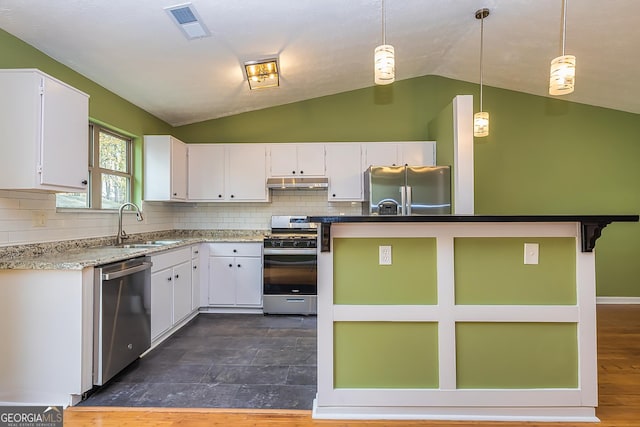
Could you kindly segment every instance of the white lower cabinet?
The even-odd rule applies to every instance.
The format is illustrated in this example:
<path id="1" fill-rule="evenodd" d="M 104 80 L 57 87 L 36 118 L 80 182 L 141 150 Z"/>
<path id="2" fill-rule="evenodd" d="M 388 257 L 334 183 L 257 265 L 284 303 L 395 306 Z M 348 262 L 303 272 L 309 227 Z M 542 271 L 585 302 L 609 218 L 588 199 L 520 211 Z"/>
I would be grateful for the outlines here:
<path id="1" fill-rule="evenodd" d="M 192 311 L 192 267 L 191 248 L 187 247 L 160 253 L 151 257 L 152 265 L 151 282 L 151 338 L 152 342 L 188 316 Z"/>
<path id="2" fill-rule="evenodd" d="M 192 297 L 191 304 L 191 310 L 197 310 L 200 306 L 200 286 L 201 282 L 200 257 L 200 245 L 193 245 L 191 248 L 192 253 L 191 264 L 192 275 L 191 276 L 191 293 Z"/>
<path id="3" fill-rule="evenodd" d="M 221 307 L 262 307 L 262 243 L 210 243 L 209 248 L 209 296 L 208 301 L 210 306 Z"/>
<path id="4" fill-rule="evenodd" d="M 30 270 L 10 269 L 0 270 L 0 338 L 2 349 L 0 360 L 0 405 L 74 405 L 81 401 L 81 395 L 92 388 L 93 348 L 94 267 L 87 267 L 82 270 Z M 34 423 L 10 423 L 1 425 L 34 425 Z"/>

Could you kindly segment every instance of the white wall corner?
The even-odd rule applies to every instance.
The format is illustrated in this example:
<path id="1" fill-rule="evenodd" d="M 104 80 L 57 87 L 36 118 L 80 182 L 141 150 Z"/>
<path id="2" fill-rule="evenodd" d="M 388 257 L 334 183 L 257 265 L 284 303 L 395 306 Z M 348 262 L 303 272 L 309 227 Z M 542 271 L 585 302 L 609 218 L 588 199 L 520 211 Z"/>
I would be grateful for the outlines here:
<path id="1" fill-rule="evenodd" d="M 454 155 L 453 176 L 452 176 L 454 192 L 453 196 L 454 206 L 453 214 L 460 215 L 474 215 L 474 166 L 473 111 L 473 95 L 458 95 L 453 100 L 454 151 Z"/>

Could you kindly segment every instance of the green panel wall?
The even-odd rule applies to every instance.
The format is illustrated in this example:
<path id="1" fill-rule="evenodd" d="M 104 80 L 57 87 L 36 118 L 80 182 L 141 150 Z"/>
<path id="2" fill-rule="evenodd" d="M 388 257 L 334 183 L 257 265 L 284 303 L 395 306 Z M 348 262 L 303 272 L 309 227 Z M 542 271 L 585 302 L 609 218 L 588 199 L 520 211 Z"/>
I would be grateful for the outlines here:
<path id="1" fill-rule="evenodd" d="M 438 336 L 437 323 L 407 322 L 335 322 L 334 327 L 334 387 L 339 388 L 438 388 Z"/>
<path id="2" fill-rule="evenodd" d="M 334 276 L 334 304 L 437 304 L 436 240 L 432 238 L 395 238 L 391 239 L 379 238 L 338 238 L 333 240 Z M 388 245 L 392 247 L 392 265 L 379 265 L 379 245 Z"/>
<path id="3" fill-rule="evenodd" d="M 456 304 L 558 305 L 576 305 L 576 266 L 575 253 L 576 243 L 574 238 L 454 238 L 455 295 Z M 524 264 L 524 243 L 537 243 L 539 247 L 539 265 Z"/>
<path id="4" fill-rule="evenodd" d="M 576 324 L 570 323 L 476 323 L 466 322 L 456 324 L 457 387 L 466 389 L 479 388 L 497 389 L 502 388 L 576 388 L 578 384 L 578 362 L 577 329 Z"/>
<path id="5" fill-rule="evenodd" d="M 93 121 L 124 133 L 133 138 L 134 142 L 134 159 L 136 171 L 134 186 L 134 199 L 141 200 L 142 154 L 142 135 L 147 134 L 166 134 L 171 133 L 172 129 L 170 125 L 78 73 L 65 66 L 38 50 L 10 34 L 0 29 L 0 68 L 36 68 L 90 95 L 89 102 L 89 115 Z"/>

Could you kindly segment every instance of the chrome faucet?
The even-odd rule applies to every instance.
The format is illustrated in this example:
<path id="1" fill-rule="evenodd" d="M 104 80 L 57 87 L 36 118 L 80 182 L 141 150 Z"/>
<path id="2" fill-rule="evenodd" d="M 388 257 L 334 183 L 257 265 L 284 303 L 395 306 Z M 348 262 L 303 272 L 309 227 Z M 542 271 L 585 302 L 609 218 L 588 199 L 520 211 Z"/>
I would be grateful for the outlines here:
<path id="1" fill-rule="evenodd" d="M 136 212 L 136 217 L 137 221 L 142 221 L 143 217 L 141 212 L 139 208 L 135 203 L 128 202 L 121 205 L 118 212 L 118 231 L 116 241 L 116 245 L 121 245 L 125 239 L 128 239 L 129 237 L 123 229 L 122 224 L 122 217 L 124 208 L 128 206 L 132 206 Z"/>

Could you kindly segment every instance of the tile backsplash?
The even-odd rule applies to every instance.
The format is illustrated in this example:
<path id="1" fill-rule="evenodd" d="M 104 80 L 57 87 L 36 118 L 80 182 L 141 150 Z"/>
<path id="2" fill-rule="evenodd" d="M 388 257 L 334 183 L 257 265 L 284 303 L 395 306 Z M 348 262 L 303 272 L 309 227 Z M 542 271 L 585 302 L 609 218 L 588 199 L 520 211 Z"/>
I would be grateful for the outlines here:
<path id="1" fill-rule="evenodd" d="M 183 203 L 143 202 L 144 221 L 137 222 L 134 214 L 126 214 L 123 218 L 123 227 L 128 234 L 176 229 L 218 229 L 265 230 L 270 228 L 270 215 L 298 214 L 303 215 L 360 215 L 362 204 L 346 202 L 333 203 L 327 202 L 327 191 L 290 191 L 272 190 L 271 203 Z M 49 193 L 0 190 L 0 246 L 4 246 L 75 239 L 110 236 L 117 234 L 117 212 L 90 212 L 57 210 L 55 206 L 55 194 Z"/>
<path id="2" fill-rule="evenodd" d="M 308 191 L 300 190 L 272 190 L 271 203 L 190 203 L 174 205 L 173 212 L 176 229 L 270 229 L 270 220 L 272 215 L 361 215 L 361 203 L 339 202 L 327 202 L 327 192 L 323 190 Z"/>

